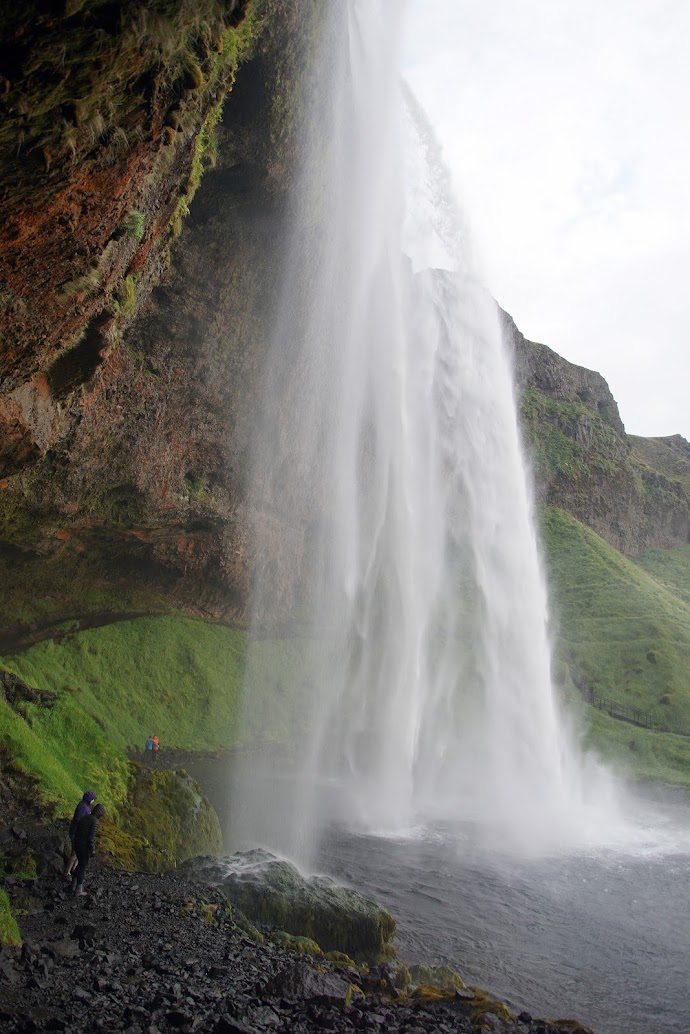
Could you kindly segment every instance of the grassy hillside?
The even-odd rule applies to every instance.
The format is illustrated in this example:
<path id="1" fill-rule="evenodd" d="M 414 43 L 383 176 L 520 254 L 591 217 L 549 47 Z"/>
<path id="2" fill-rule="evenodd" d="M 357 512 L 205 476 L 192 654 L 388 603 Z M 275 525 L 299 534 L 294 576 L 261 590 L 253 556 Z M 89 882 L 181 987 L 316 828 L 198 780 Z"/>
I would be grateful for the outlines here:
<path id="1" fill-rule="evenodd" d="M 636 558 L 635 562 L 658 582 L 690 606 L 690 545 L 676 549 L 658 550 L 650 551 Z"/>
<path id="2" fill-rule="evenodd" d="M 690 603 L 676 587 L 684 584 L 689 560 L 684 550 L 656 551 L 638 564 L 621 555 L 585 526 L 561 510 L 546 507 L 542 515 L 542 532 L 550 583 L 557 654 L 557 677 L 566 690 L 575 686 L 583 692 L 604 696 L 625 707 L 635 707 L 650 713 L 656 726 L 672 733 L 690 733 Z M 606 755 L 615 756 L 638 774 L 690 783 L 690 739 L 641 730 L 588 709 L 592 740 Z M 651 571 L 664 572 L 665 578 L 653 577 Z"/>
<path id="3" fill-rule="evenodd" d="M 89 785 L 99 790 L 99 799 L 115 805 L 126 793 L 126 749 L 141 749 L 148 734 L 158 734 L 163 749 L 177 747 L 195 750 L 212 750 L 240 745 L 241 697 L 247 650 L 247 633 L 181 616 L 165 616 L 123 621 L 66 636 L 59 644 L 49 639 L 16 656 L 0 658 L 0 665 L 23 679 L 29 686 L 55 692 L 58 700 L 51 707 L 28 701 L 13 709 L 0 695 L 0 749 L 21 771 L 38 776 L 38 795 L 65 810 Z M 253 741 L 295 743 L 300 725 L 300 707 L 282 691 L 283 681 L 299 668 L 300 641 L 263 640 L 252 651 L 252 689 L 246 733 Z"/>
<path id="4" fill-rule="evenodd" d="M 665 782 L 690 787 L 690 738 L 641 728 L 612 718 L 598 710 L 587 707 L 584 746 L 594 748 L 597 754 L 620 770 L 638 779 Z"/>

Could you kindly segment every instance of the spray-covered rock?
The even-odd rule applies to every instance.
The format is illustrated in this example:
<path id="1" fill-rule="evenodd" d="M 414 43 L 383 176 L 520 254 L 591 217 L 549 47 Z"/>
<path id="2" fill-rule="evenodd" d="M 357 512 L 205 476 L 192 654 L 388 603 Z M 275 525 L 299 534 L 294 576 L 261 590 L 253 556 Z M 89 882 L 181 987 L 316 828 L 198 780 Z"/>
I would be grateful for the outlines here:
<path id="1" fill-rule="evenodd" d="M 203 880 L 219 887 L 234 904 L 253 920 L 268 923 L 287 933 L 311 938 L 325 951 L 343 952 L 355 959 L 378 959 L 392 953 L 391 942 L 396 930 L 395 919 L 387 910 L 355 890 L 343 886 L 326 877 L 304 877 L 291 862 L 279 859 L 264 850 L 253 850 L 216 863 L 209 859 L 200 871 Z"/>

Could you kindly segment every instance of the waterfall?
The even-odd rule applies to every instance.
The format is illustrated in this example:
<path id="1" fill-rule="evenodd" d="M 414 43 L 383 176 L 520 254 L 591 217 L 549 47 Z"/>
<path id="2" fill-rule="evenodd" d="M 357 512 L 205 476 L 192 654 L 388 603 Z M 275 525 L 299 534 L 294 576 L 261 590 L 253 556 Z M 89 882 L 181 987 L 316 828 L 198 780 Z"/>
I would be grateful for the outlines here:
<path id="1" fill-rule="evenodd" d="M 284 286 L 266 381 L 266 416 L 258 429 L 253 464 L 254 507 L 263 522 L 256 549 L 281 553 L 257 575 L 254 636 L 260 646 L 272 619 L 298 627 L 304 655 L 298 673 L 283 672 L 280 690 L 293 696 L 302 718 L 298 736 L 299 778 L 263 780 L 266 757 L 236 772 L 238 840 L 257 840 L 301 856 L 323 820 L 343 820 L 376 832 L 401 832 L 431 818 L 463 818 L 489 824 L 499 838 L 552 834 L 582 820 L 587 784 L 581 761 L 563 726 L 551 683 L 547 600 L 517 422 L 511 369 L 496 305 L 476 276 L 466 233 L 431 135 L 400 80 L 401 7 L 397 0 L 350 0 L 333 8 L 304 143 L 304 174 L 295 202 L 292 236 L 286 250 Z M 246 692 L 251 702 L 262 663 L 258 651 L 250 653 Z M 278 551 L 268 525 L 287 528 Z"/>

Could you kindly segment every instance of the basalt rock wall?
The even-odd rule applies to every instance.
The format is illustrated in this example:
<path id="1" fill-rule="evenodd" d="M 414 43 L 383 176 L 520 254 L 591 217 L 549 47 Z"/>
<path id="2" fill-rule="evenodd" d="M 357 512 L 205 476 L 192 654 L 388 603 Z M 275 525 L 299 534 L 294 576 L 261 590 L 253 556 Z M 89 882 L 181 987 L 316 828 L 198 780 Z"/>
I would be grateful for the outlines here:
<path id="1" fill-rule="evenodd" d="M 69 3 L 57 12 L 36 1 L 31 10 L 3 15 L 0 92 L 6 120 L 0 135 L 0 170 L 3 174 L 0 255 L 2 342 L 0 361 L 0 562 L 15 579 L 24 566 L 35 582 L 37 562 L 74 573 L 69 586 L 52 587 L 52 619 L 77 616 L 86 605 L 74 586 L 91 580 L 121 596 L 119 607 L 133 612 L 174 606 L 212 617 L 244 619 L 249 575 L 247 473 L 250 431 L 261 405 L 259 390 L 273 298 L 278 287 L 279 255 L 310 61 L 322 14 L 318 0 L 243 0 L 130 4 Z M 281 522 L 265 518 L 265 541 L 273 550 L 289 546 Z M 146 599 L 131 596 L 134 584 L 148 587 Z"/>

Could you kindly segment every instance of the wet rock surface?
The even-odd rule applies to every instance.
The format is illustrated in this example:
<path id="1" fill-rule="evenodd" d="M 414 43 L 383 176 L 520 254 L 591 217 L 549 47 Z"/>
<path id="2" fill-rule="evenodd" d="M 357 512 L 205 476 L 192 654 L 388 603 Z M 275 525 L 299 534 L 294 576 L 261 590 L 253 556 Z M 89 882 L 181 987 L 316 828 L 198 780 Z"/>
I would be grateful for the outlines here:
<path id="1" fill-rule="evenodd" d="M 463 991 L 434 1001 L 433 990 L 421 987 L 407 997 L 396 990 L 385 966 L 363 971 L 331 963 L 321 957 L 312 960 L 252 938 L 239 927 L 222 894 L 211 888 L 202 888 L 174 875 L 123 874 L 96 865 L 88 874 L 88 895 L 77 899 L 67 893 L 64 878 L 56 875 L 9 888 L 13 895 L 22 894 L 20 923 L 24 946 L 20 949 L 0 949 L 0 1025 L 4 1031 L 26 1034 L 36 1031 L 124 1031 L 136 1034 L 176 1031 L 248 1034 L 261 1032 L 378 1031 L 424 1034 L 432 1032 L 519 1031 L 529 1034 L 559 1034 L 585 1028 L 531 1019 L 525 1012 L 518 1018 L 508 1018 L 487 1001 Z"/>
<path id="2" fill-rule="evenodd" d="M 267 922 L 290 934 L 313 939 L 325 951 L 340 951 L 355 959 L 376 960 L 385 954 L 386 947 L 395 934 L 396 924 L 392 915 L 371 899 L 326 877 L 305 877 L 289 862 L 259 848 L 216 862 L 212 858 L 196 863 L 203 881 L 217 887 L 251 919 Z"/>

